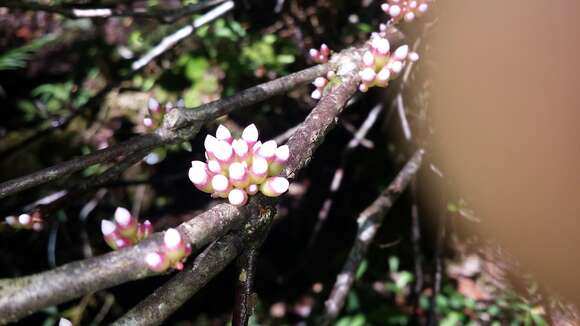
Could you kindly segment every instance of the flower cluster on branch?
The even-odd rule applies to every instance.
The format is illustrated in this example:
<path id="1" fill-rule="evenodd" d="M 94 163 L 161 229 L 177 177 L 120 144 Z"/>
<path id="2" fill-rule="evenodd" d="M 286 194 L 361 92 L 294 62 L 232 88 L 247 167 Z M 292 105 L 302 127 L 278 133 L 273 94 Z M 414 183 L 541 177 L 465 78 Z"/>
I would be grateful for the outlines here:
<path id="1" fill-rule="evenodd" d="M 153 229 L 152 224 L 147 220 L 140 224 L 137 219 L 126 209 L 122 207 L 118 207 L 114 214 L 114 221 L 104 220 L 101 221 L 101 230 L 107 244 L 114 250 L 115 250 L 127 247 L 137 243 L 148 237 L 152 233 Z"/>
<path id="2" fill-rule="evenodd" d="M 429 3 L 433 0 L 387 0 L 381 5 L 381 9 L 395 21 L 402 19 L 408 22 L 412 21 L 416 18 L 426 13 L 429 7 Z"/>
<path id="3" fill-rule="evenodd" d="M 43 226 L 43 220 L 37 216 L 24 213 L 17 216 L 7 216 L 5 219 L 5 223 L 10 226 L 16 229 L 21 229 L 38 231 L 42 230 Z"/>
<path id="4" fill-rule="evenodd" d="M 325 44 L 323 43 L 320 47 L 319 49 L 312 48 L 309 50 L 309 54 L 312 61 L 319 64 L 326 63 L 328 62 L 329 58 L 331 52 L 329 47 Z"/>
<path id="5" fill-rule="evenodd" d="M 222 125 L 218 127 L 215 137 L 211 135 L 207 136 L 204 143 L 207 162 L 193 161 L 188 174 L 189 178 L 196 188 L 217 198 L 227 198 L 232 205 L 241 206 L 246 204 L 250 195 L 254 195 L 259 191 L 266 196 L 273 197 L 279 196 L 288 190 L 289 184 L 287 179 L 279 176 L 288 161 L 290 154 L 288 145 L 278 146 L 273 139 L 262 144 L 258 139 L 259 134 L 255 125 L 251 124 L 244 129 L 240 139 L 234 139 L 230 131 Z"/>
<path id="6" fill-rule="evenodd" d="M 176 268 L 178 270 L 182 270 L 184 266 L 183 263 L 192 251 L 191 245 L 185 241 L 177 229 L 171 228 L 165 231 L 162 249 L 157 251 L 148 253 L 145 258 L 145 262 L 150 269 L 155 272 L 163 272 L 172 267 Z"/>

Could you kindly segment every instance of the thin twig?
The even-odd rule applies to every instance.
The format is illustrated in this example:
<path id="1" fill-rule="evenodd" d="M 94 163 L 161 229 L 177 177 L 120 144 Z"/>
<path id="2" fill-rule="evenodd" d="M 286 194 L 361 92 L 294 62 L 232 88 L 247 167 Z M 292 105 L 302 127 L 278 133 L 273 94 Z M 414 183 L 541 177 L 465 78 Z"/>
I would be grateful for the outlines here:
<path id="1" fill-rule="evenodd" d="M 174 9 L 158 9 L 136 8 L 130 10 L 104 7 L 76 7 L 49 5 L 34 2 L 22 1 L 0 0 L 0 7 L 12 9 L 31 11 L 41 11 L 58 14 L 71 19 L 96 18 L 126 17 L 156 19 L 163 23 L 171 23 L 197 12 L 218 4 L 226 0 L 208 0 L 198 3 L 189 5 Z"/>
<path id="2" fill-rule="evenodd" d="M 423 150 L 418 150 L 402 169 L 387 189 L 383 191 L 375 201 L 360 214 L 357 221 L 358 225 L 358 229 L 354 244 L 344 265 L 338 276 L 328 300 L 326 302 L 325 318 L 324 323 L 329 324 L 336 319 L 343 306 L 347 295 L 354 281 L 356 272 L 359 266 L 366 254 L 372 241 L 384 218 L 390 209 L 415 175 L 421 165 L 423 154 Z"/>
<path id="3" fill-rule="evenodd" d="M 96 152 L 67 161 L 22 177 L 13 179 L 0 184 L 0 199 L 27 189 L 44 184 L 69 175 L 92 165 L 109 161 L 117 157 L 141 150 L 149 150 L 162 145 L 176 143 L 194 137 L 205 122 L 210 121 L 222 115 L 238 109 L 252 105 L 274 96 L 285 92 L 310 81 L 319 76 L 326 74 L 334 64 L 325 64 L 316 66 L 249 88 L 234 95 L 188 110 L 174 109 L 166 114 L 163 127 L 157 130 L 156 134 L 149 134 L 135 137 L 127 141 Z"/>

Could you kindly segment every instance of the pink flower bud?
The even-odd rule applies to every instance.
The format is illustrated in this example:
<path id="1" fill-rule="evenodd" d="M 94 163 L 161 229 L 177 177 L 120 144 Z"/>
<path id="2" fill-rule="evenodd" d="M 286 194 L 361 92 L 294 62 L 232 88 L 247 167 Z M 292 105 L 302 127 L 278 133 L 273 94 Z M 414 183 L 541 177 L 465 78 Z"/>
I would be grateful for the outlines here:
<path id="1" fill-rule="evenodd" d="M 330 55 L 330 51 L 329 47 L 325 44 L 323 43 L 320 48 L 320 55 L 326 58 Z"/>
<path id="2" fill-rule="evenodd" d="M 248 160 L 249 156 L 249 149 L 248 145 L 245 141 L 240 139 L 237 139 L 232 142 L 232 148 L 238 161 L 244 161 Z"/>
<path id="3" fill-rule="evenodd" d="M 381 4 L 381 9 L 387 14 L 389 14 L 389 11 L 390 5 L 386 3 L 382 3 L 384 4 Z"/>
<path id="4" fill-rule="evenodd" d="M 213 176 L 211 180 L 211 184 L 216 194 L 216 195 L 220 196 L 225 197 L 231 188 L 231 184 L 229 180 L 225 175 L 221 174 L 217 174 Z"/>
<path id="5" fill-rule="evenodd" d="M 323 88 L 327 83 L 328 82 L 326 78 L 322 77 L 318 77 L 313 81 L 313 85 L 318 88 Z"/>
<path id="6" fill-rule="evenodd" d="M 388 12 L 391 17 L 396 18 L 402 13 L 402 8 L 398 5 L 391 5 Z"/>
<path id="7" fill-rule="evenodd" d="M 146 254 L 145 261 L 149 269 L 153 271 L 158 273 L 166 271 L 169 267 L 170 263 L 168 259 L 163 254 L 156 252 L 151 252 L 151 253 Z"/>
<path id="8" fill-rule="evenodd" d="M 28 214 L 22 214 L 18 216 L 18 222 L 21 226 L 26 227 L 27 227 L 31 226 L 32 222 L 32 217 Z"/>
<path id="9" fill-rule="evenodd" d="M 254 183 L 255 184 L 260 184 L 265 181 L 266 178 L 268 173 L 268 162 L 263 158 L 259 156 L 255 156 L 253 160 L 250 171 L 250 182 Z"/>
<path id="10" fill-rule="evenodd" d="M 276 154 L 277 144 L 273 139 L 262 144 L 257 153 L 258 156 L 262 157 L 268 161 L 268 163 L 272 162 Z"/>
<path id="11" fill-rule="evenodd" d="M 147 105 L 148 111 L 152 114 L 158 113 L 160 110 L 160 105 L 158 101 L 153 97 L 150 97 L 148 100 Z"/>
<path id="12" fill-rule="evenodd" d="M 144 117 L 143 121 L 143 125 L 148 128 L 152 128 L 154 124 L 154 123 L 151 117 L 147 116 L 145 117 Z"/>
<path id="13" fill-rule="evenodd" d="M 148 238 L 151 234 L 153 231 L 153 227 L 150 221 L 149 220 L 145 220 L 142 224 L 139 225 L 138 230 L 138 240 L 142 240 Z"/>
<path id="14" fill-rule="evenodd" d="M 173 228 L 169 228 L 164 234 L 164 251 L 166 256 L 170 262 L 175 262 L 179 261 L 186 256 L 187 252 L 187 248 L 186 244 L 183 240 L 181 235 L 178 230 Z"/>
<path id="15" fill-rule="evenodd" d="M 408 56 L 408 60 L 412 62 L 415 62 L 419 60 L 419 55 L 415 52 L 410 52 Z"/>
<path id="16" fill-rule="evenodd" d="M 372 82 L 375 79 L 376 75 L 376 74 L 373 68 L 368 67 L 364 69 L 359 73 L 363 82 L 368 83 Z"/>
<path id="17" fill-rule="evenodd" d="M 229 177 L 231 182 L 235 187 L 242 188 L 246 187 L 249 183 L 249 174 L 246 168 L 243 164 L 238 162 L 233 162 L 229 167 Z"/>
<path id="18" fill-rule="evenodd" d="M 390 49 L 390 45 L 389 41 L 385 38 L 379 37 L 375 37 L 372 41 L 371 45 L 374 50 L 379 54 L 384 56 L 388 54 Z"/>
<path id="19" fill-rule="evenodd" d="M 213 174 L 218 174 L 222 172 L 221 166 L 217 160 L 208 160 L 207 166 L 209 171 Z"/>
<path id="20" fill-rule="evenodd" d="M 228 167 L 230 163 L 232 163 L 234 159 L 234 153 L 232 148 L 230 144 L 225 141 L 220 141 L 216 142 L 216 146 L 214 152 L 215 157 L 218 161 L 222 167 L 222 169 Z"/>
<path id="21" fill-rule="evenodd" d="M 265 196 L 272 197 L 277 197 L 286 192 L 289 187 L 289 183 L 287 179 L 282 177 L 270 177 L 265 182 L 260 185 L 260 190 Z"/>
<path id="22" fill-rule="evenodd" d="M 418 7 L 417 9 L 420 14 L 422 14 L 426 12 L 427 12 L 428 8 L 428 4 L 426 3 L 421 3 Z"/>
<path id="23" fill-rule="evenodd" d="M 252 147 L 252 154 L 256 154 L 261 147 L 262 146 L 262 142 L 261 141 L 257 141 Z"/>
<path id="24" fill-rule="evenodd" d="M 258 140 L 258 135 L 259 137 L 257 126 L 256 128 L 255 124 L 251 124 L 244 129 L 242 133 L 241 139 L 243 139 L 247 143 L 249 148 L 251 148 Z"/>
<path id="25" fill-rule="evenodd" d="M 246 189 L 247 193 L 250 195 L 255 195 L 259 190 L 259 189 L 258 185 L 254 184 L 250 184 Z"/>
<path id="26" fill-rule="evenodd" d="M 368 89 L 369 89 L 367 84 L 363 83 L 362 82 L 359 86 L 359 91 L 363 92 L 364 93 L 368 91 Z"/>
<path id="27" fill-rule="evenodd" d="M 284 145 L 277 148 L 276 151 L 274 159 L 270 165 L 269 164 L 269 169 L 268 174 L 271 176 L 276 176 L 282 172 L 288 161 L 290 154 L 288 145 Z"/>
<path id="28" fill-rule="evenodd" d="M 317 61 L 317 59 L 319 55 L 319 51 L 316 49 L 312 48 L 309 50 L 309 54 L 311 58 L 315 61 Z"/>
<path id="29" fill-rule="evenodd" d="M 119 234 L 126 237 L 132 238 L 136 236 L 137 228 L 137 220 L 131 216 L 131 213 L 126 209 L 122 207 L 118 207 L 115 212 L 114 215 L 115 222 L 117 223 L 118 229 Z"/>
<path id="30" fill-rule="evenodd" d="M 403 46 L 399 46 L 394 52 L 392 56 L 395 60 L 400 61 L 402 61 L 406 59 L 409 52 L 409 46 L 407 45 L 401 45 Z"/>
<path id="31" fill-rule="evenodd" d="M 368 67 L 372 67 L 374 65 L 375 61 L 374 55 L 370 51 L 366 51 L 363 56 L 363 61 L 364 65 Z"/>
<path id="32" fill-rule="evenodd" d="M 320 89 L 318 89 L 314 90 L 311 94 L 311 97 L 314 99 L 319 100 L 322 96 L 322 91 L 321 93 Z"/>
<path id="33" fill-rule="evenodd" d="M 16 224 L 18 224 L 17 218 L 14 216 L 9 216 L 5 218 L 5 222 L 9 225 L 12 226 L 16 226 Z"/>
<path id="34" fill-rule="evenodd" d="M 188 175 L 189 178 L 196 188 L 204 192 L 208 193 L 212 193 L 213 191 L 210 180 L 210 172 L 207 164 L 203 162 L 199 161 L 192 161 L 192 166 L 189 170 Z"/>
<path id="35" fill-rule="evenodd" d="M 230 131 L 224 126 L 220 124 L 217 129 L 216 132 L 216 137 L 218 140 L 222 140 L 227 142 L 227 143 L 231 144 L 233 140 L 233 138 Z"/>
<path id="36" fill-rule="evenodd" d="M 415 13 L 411 11 L 407 12 L 404 16 L 404 20 L 407 22 L 410 22 L 414 20 L 415 18 Z"/>
<path id="37" fill-rule="evenodd" d="M 216 138 L 211 135 L 207 135 L 204 141 L 204 145 L 208 159 L 215 159 L 215 155 L 214 152 L 216 149 L 218 141 Z"/>
<path id="38" fill-rule="evenodd" d="M 377 75 L 376 79 L 380 86 L 386 86 L 390 78 L 391 73 L 390 70 L 385 67 L 386 68 L 381 69 L 381 70 Z"/>
<path id="39" fill-rule="evenodd" d="M 418 2 L 416 1 L 410 1 L 408 4 L 408 8 L 413 9 L 417 8 L 418 4 Z"/>
<path id="40" fill-rule="evenodd" d="M 391 61 L 388 65 L 388 69 L 390 70 L 392 74 L 397 75 L 402 71 L 403 67 L 403 63 L 400 61 Z"/>
<path id="41" fill-rule="evenodd" d="M 235 188 L 230 191 L 228 195 L 228 199 L 230 203 L 231 204 L 235 206 L 242 206 L 246 204 L 248 200 L 248 194 L 243 190 L 241 189 Z"/>
<path id="42" fill-rule="evenodd" d="M 117 249 L 122 249 L 130 246 L 134 244 L 133 243 L 131 240 L 124 237 L 119 237 L 115 239 L 116 250 Z"/>
<path id="43" fill-rule="evenodd" d="M 60 318 L 58 326 L 73 326 L 72 322 L 69 320 L 64 318 Z"/>
<path id="44" fill-rule="evenodd" d="M 114 251 L 118 248 L 116 240 L 118 239 L 118 234 L 117 236 L 116 231 L 117 227 L 116 224 L 110 221 L 106 220 L 102 220 L 101 223 L 101 230 L 105 241 Z"/>

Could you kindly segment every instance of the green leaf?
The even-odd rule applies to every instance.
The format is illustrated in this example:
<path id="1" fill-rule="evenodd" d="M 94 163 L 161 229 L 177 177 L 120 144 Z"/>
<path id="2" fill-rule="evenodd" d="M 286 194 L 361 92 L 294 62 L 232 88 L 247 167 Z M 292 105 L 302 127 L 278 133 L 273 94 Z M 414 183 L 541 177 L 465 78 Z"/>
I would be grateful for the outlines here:
<path id="1" fill-rule="evenodd" d="M 356 274 L 356 279 L 359 279 L 364 275 L 368 268 L 368 262 L 365 258 L 361 263 L 357 269 Z"/>

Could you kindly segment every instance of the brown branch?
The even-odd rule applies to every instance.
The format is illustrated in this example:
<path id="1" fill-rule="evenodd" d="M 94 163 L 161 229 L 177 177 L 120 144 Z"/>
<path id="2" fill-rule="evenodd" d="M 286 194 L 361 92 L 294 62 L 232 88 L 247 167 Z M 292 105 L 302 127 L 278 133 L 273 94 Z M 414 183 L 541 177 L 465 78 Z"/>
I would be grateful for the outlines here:
<path id="1" fill-rule="evenodd" d="M 203 124 L 222 115 L 238 109 L 252 105 L 308 82 L 330 70 L 333 64 L 326 64 L 313 67 L 249 88 L 234 95 L 189 110 L 174 109 L 167 114 L 164 120 L 164 125 L 154 134 L 149 134 L 135 137 L 126 142 L 52 166 L 25 176 L 13 179 L 0 184 L 0 198 L 8 196 L 30 188 L 44 184 L 69 175 L 95 164 L 109 161 L 117 157 L 142 150 L 149 150 L 162 145 L 176 143 L 194 137 Z"/>
<path id="2" fill-rule="evenodd" d="M 357 221 L 359 225 L 355 242 L 343 267 L 339 274 L 329 297 L 325 304 L 326 308 L 325 313 L 325 324 L 329 324 L 336 319 L 341 310 L 344 305 L 345 299 L 353 283 L 357 269 L 365 256 L 373 239 L 385 216 L 417 172 L 421 164 L 423 154 L 423 150 L 418 150 L 402 169 L 387 189 L 383 191 L 375 201 L 360 214 Z"/>
<path id="3" fill-rule="evenodd" d="M 244 250 L 238 259 L 238 276 L 236 283 L 234 310 L 232 316 L 232 326 L 247 326 L 250 317 L 253 313 L 254 305 L 252 298 L 253 291 L 257 256 L 259 251 L 257 247 L 251 247 Z"/>
<path id="4" fill-rule="evenodd" d="M 50 5 L 41 4 L 36 2 L 21 1 L 15 0 L 0 0 L 0 8 L 7 8 L 12 10 L 41 11 L 51 13 L 58 14 L 70 19 L 97 18 L 127 17 L 151 19 L 155 19 L 163 23 L 171 23 L 197 12 L 226 1 L 224 0 L 208 0 L 174 9 L 158 9 L 136 8 L 130 10 L 107 7 L 77 7 Z"/>

